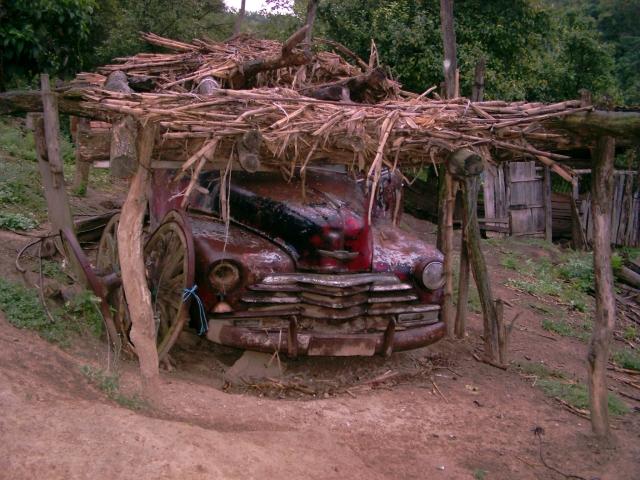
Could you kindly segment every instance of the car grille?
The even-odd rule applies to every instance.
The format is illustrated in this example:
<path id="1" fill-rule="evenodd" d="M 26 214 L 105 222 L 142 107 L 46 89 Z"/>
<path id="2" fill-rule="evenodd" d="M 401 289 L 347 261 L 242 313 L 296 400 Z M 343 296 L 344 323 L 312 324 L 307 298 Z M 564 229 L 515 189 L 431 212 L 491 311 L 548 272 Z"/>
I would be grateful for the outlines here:
<path id="1" fill-rule="evenodd" d="M 260 282 L 248 286 L 248 292 L 240 299 L 246 303 L 250 312 L 266 314 L 278 306 L 284 309 L 290 309 L 305 317 L 328 320 L 346 320 L 364 316 L 396 316 L 398 322 L 409 322 L 433 320 L 437 321 L 439 305 L 421 303 L 413 285 L 403 282 L 394 274 L 362 274 L 336 275 L 293 273 L 267 276 Z"/>

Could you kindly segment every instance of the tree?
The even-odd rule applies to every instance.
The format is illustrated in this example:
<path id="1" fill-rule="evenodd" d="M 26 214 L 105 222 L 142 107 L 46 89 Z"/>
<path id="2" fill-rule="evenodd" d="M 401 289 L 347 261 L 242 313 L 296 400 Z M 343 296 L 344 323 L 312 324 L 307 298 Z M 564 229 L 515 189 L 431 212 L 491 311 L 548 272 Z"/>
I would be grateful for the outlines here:
<path id="1" fill-rule="evenodd" d="M 82 66 L 80 44 L 88 38 L 92 14 L 97 5 L 96 0 L 35 0 L 28 2 L 21 0 L 4 0 L 0 6 L 0 43 L 2 47 L 0 58 L 0 90 L 6 90 L 7 79 L 12 75 L 31 76 L 43 72 L 61 76 L 67 71 L 74 72 Z"/>
<path id="2" fill-rule="evenodd" d="M 592 21 L 585 15 L 527 0 L 470 0 L 456 3 L 454 9 L 458 63 L 461 95 L 470 96 L 473 82 L 475 62 L 478 57 L 486 57 L 485 82 L 486 98 L 543 100 L 550 101 L 577 97 L 577 88 L 589 86 L 597 93 L 611 93 L 615 88 L 615 81 L 611 73 L 613 68 L 612 55 Z M 318 11 L 319 28 L 324 30 L 323 35 L 341 42 L 364 58 L 368 57 L 371 37 L 375 39 L 381 58 L 387 62 L 408 91 L 421 92 L 442 80 L 443 45 L 440 35 L 439 0 L 398 0 L 386 2 L 369 2 L 365 0 L 344 0 L 321 4 Z M 586 56 L 595 52 L 599 63 L 583 70 L 584 64 L 579 60 L 582 47 Z M 558 77 L 569 76 L 572 82 L 559 82 Z"/>
<path id="3" fill-rule="evenodd" d="M 86 69 L 93 69 L 110 62 L 117 57 L 132 55 L 142 52 L 152 52 L 158 50 L 139 39 L 139 31 L 150 32 L 177 40 L 189 42 L 193 39 L 207 35 L 216 39 L 224 39 L 232 34 L 235 21 L 235 14 L 225 11 L 225 6 L 222 0 L 191 0 L 187 2 L 176 0 L 101 0 L 100 9 L 95 12 L 90 37 L 83 47 L 83 56 Z"/>

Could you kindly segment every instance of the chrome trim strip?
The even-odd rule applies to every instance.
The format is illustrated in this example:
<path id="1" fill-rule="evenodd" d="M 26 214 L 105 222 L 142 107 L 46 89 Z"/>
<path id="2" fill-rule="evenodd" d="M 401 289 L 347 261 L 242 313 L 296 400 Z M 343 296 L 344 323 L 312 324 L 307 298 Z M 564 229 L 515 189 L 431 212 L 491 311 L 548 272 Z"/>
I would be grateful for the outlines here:
<path id="1" fill-rule="evenodd" d="M 341 287 L 348 287 L 372 283 L 396 284 L 401 283 L 399 278 L 393 274 L 348 274 L 344 275 L 324 274 L 287 273 L 283 274 L 269 275 L 261 281 L 265 284 L 290 284 L 298 282 L 315 284 L 319 285 Z"/>

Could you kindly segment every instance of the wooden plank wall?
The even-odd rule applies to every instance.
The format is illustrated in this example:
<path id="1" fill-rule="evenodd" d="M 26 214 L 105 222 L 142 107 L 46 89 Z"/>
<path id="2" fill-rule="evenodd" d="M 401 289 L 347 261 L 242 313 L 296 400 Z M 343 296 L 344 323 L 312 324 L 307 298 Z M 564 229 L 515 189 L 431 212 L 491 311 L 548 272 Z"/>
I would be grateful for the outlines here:
<path id="1" fill-rule="evenodd" d="M 626 246 L 635 248 L 640 247 L 640 182 L 637 174 L 628 171 L 614 175 L 613 198 L 613 208 L 611 218 L 611 243 L 621 246 Z M 581 222 L 588 241 L 593 241 L 593 228 L 591 196 L 587 195 L 583 200 L 581 207 Z"/>

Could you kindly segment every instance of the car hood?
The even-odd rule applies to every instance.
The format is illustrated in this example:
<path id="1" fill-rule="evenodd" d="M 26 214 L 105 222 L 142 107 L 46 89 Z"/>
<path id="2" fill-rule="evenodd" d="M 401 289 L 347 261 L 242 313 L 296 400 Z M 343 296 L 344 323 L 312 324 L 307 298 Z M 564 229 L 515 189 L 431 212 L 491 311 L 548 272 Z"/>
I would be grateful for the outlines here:
<path id="1" fill-rule="evenodd" d="M 267 237 L 288 251 L 300 269 L 319 271 L 342 272 L 370 271 L 372 258 L 372 234 L 363 204 L 364 200 L 360 187 L 356 181 L 344 174 L 334 172 L 308 171 L 303 185 L 299 177 L 287 182 L 280 173 L 260 172 L 251 174 L 233 172 L 230 196 L 230 210 L 233 220 Z M 211 198 L 219 205 L 219 188 L 213 187 Z"/>

